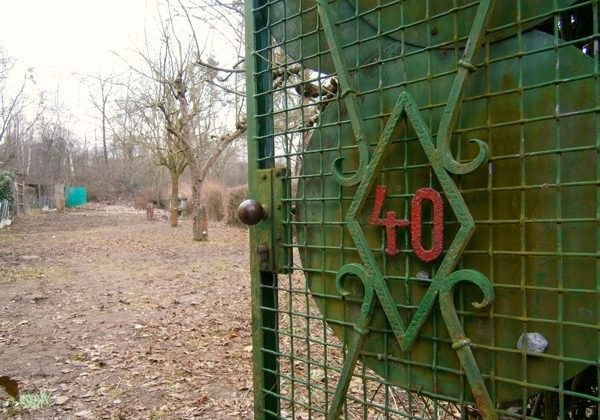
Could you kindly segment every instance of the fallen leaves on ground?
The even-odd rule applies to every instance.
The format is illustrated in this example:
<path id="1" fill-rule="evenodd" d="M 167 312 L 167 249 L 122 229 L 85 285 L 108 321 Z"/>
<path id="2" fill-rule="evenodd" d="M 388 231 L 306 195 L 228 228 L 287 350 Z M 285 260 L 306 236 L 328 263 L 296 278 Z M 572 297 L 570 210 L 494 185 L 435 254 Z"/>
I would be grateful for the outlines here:
<path id="1" fill-rule="evenodd" d="M 167 221 L 146 221 L 145 212 L 120 212 L 116 209 L 97 207 L 92 210 L 45 214 L 20 219 L 8 229 L 0 230 L 0 307 L 4 315 L 0 321 L 0 373 L 18 381 L 22 392 L 48 391 L 54 397 L 52 406 L 34 411 L 19 410 L 0 394 L 0 415 L 28 418 L 186 418 L 235 419 L 252 417 L 250 298 L 246 230 L 211 223 L 208 243 L 192 242 L 190 222 L 184 220 L 179 228 L 170 228 Z"/>

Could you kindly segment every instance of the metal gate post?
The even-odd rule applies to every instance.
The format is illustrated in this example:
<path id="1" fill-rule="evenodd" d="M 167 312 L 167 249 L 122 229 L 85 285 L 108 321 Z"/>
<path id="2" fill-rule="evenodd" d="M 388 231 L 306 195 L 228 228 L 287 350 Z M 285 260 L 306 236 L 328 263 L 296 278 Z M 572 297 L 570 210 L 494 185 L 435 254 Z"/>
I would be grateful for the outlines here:
<path id="1" fill-rule="evenodd" d="M 246 91 L 247 96 L 249 196 L 256 197 L 259 186 L 258 169 L 273 168 L 273 140 L 271 136 L 273 123 L 270 111 L 271 104 L 270 83 L 271 85 L 268 17 L 267 0 L 254 0 L 245 2 L 246 52 L 246 77 L 248 81 Z M 266 419 L 277 418 L 279 411 L 279 388 L 277 352 L 278 348 L 277 323 L 277 277 L 276 273 L 260 270 L 260 255 L 257 251 L 261 241 L 255 233 L 256 227 L 250 227 L 251 283 L 253 338 L 253 368 L 254 410 L 256 419 Z"/>

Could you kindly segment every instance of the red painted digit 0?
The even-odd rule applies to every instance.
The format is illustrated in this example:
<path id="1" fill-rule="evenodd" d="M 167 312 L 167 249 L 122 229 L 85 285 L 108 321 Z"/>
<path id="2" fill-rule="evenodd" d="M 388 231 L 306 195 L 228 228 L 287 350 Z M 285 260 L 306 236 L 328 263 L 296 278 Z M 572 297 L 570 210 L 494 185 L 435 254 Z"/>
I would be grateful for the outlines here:
<path id="1" fill-rule="evenodd" d="M 439 193 L 431 188 L 423 188 L 416 191 L 411 204 L 411 243 L 414 251 L 418 258 L 426 262 L 431 262 L 438 258 L 442 251 L 443 243 L 443 202 Z M 433 230 L 432 247 L 428 250 L 424 249 L 422 245 L 422 204 L 425 199 L 431 201 L 433 212 Z"/>

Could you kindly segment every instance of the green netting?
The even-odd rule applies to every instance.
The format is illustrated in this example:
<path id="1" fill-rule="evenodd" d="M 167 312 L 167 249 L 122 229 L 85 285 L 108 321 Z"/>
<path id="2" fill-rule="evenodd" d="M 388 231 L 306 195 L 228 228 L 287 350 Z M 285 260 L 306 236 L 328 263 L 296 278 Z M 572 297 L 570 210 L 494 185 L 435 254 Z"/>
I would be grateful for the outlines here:
<path id="1" fill-rule="evenodd" d="M 65 203 L 66 207 L 75 207 L 82 206 L 87 204 L 87 191 L 86 187 L 80 186 L 65 187 Z"/>
<path id="2" fill-rule="evenodd" d="M 262 221 L 252 231 L 255 386 L 257 418 L 332 418 L 339 407 L 342 418 L 466 418 L 470 417 L 597 418 L 600 399 L 597 380 L 600 349 L 600 321 L 598 153 L 600 140 L 599 3 L 594 1 L 345 0 L 327 1 L 259 0 L 247 3 L 249 121 L 250 195 L 271 198 L 267 206 L 285 208 L 284 221 Z M 290 251 L 290 263 L 260 270 L 261 244 Z M 274 167 L 286 168 L 284 192 L 266 191 L 259 175 Z M 436 218 L 438 203 L 444 215 Z"/>

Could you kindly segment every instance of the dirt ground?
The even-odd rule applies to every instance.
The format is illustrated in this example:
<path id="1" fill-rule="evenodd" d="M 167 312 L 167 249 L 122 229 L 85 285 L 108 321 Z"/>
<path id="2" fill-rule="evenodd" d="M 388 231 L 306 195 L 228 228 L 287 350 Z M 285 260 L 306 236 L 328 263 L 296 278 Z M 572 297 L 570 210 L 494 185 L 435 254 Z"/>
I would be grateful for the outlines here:
<path id="1" fill-rule="evenodd" d="M 170 228 L 167 220 L 146 221 L 145 213 L 125 208 L 105 206 L 92 209 L 27 216 L 0 232 L 0 376 L 9 376 L 19 382 L 21 394 L 49 393 L 53 404 L 41 409 L 24 409 L 0 390 L 0 418 L 89 418 L 93 419 L 178 418 L 240 419 L 252 417 L 250 296 L 247 231 L 215 223 L 210 224 L 209 243 L 191 242 L 191 221 L 184 220 L 179 228 Z"/>

